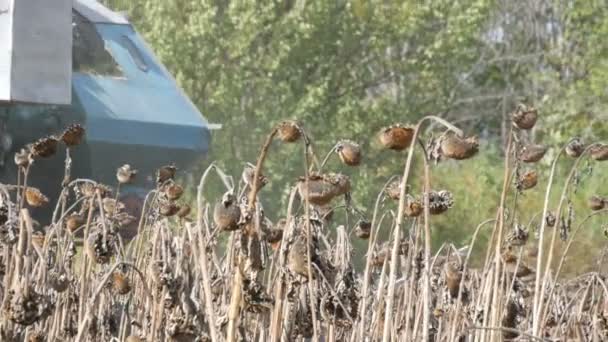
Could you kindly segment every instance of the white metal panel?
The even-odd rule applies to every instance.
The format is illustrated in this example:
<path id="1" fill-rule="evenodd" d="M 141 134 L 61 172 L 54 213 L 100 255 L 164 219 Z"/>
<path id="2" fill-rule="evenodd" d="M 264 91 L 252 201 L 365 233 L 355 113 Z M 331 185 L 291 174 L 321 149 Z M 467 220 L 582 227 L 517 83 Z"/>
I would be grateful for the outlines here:
<path id="1" fill-rule="evenodd" d="M 0 99 L 10 99 L 11 79 L 12 43 L 12 21 L 11 0 L 0 0 Z"/>
<path id="2" fill-rule="evenodd" d="M 0 0 L 4 11 L 0 16 L 0 48 L 3 52 L 0 58 L 0 100 L 34 103 L 57 104 L 71 104 L 72 32 L 72 0 Z"/>
<path id="3" fill-rule="evenodd" d="M 90 21 L 96 23 L 104 23 L 119 24 L 128 25 L 129 23 L 127 19 L 122 15 L 116 12 L 110 10 L 95 0 L 74 0 L 73 5 L 74 9 Z"/>

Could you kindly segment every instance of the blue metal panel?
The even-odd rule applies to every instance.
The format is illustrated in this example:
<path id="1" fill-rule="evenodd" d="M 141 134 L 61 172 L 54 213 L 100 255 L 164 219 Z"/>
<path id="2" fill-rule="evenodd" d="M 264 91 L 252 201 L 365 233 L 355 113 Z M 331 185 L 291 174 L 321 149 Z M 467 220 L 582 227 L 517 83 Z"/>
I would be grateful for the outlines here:
<path id="1" fill-rule="evenodd" d="M 172 78 L 147 48 L 137 33 L 128 25 L 106 24 L 94 24 L 103 39 L 107 49 L 119 65 L 124 77 L 117 77 L 75 72 L 73 76 L 74 90 L 86 113 L 88 139 L 91 144 L 96 141 L 120 144 L 155 146 L 203 151 L 207 152 L 209 140 L 208 124 L 198 110 L 182 92 Z"/>

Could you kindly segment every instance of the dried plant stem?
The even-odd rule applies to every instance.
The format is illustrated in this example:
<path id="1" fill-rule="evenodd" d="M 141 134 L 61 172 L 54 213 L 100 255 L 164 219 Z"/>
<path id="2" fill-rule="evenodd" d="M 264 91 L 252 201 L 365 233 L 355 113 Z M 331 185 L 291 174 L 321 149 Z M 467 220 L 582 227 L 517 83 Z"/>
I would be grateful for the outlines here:
<path id="1" fill-rule="evenodd" d="M 367 307 L 367 303 L 369 288 L 371 263 L 373 255 L 373 251 L 376 244 L 377 236 L 379 232 L 380 224 L 377 224 L 376 220 L 381 200 L 384 196 L 384 190 L 377 195 L 372 216 L 370 235 L 368 242 L 367 255 L 366 253 L 365 267 L 363 277 L 362 296 L 360 308 L 359 328 L 357 336 L 357 339 L 361 339 L 366 335 L 364 334 L 365 328 L 365 319 Z M 391 177 L 384 185 L 382 189 L 384 189 L 393 181 L 395 177 Z"/>
<path id="2" fill-rule="evenodd" d="M 430 216 L 430 200 L 429 196 L 430 192 L 430 166 L 425 152 L 424 160 L 424 208 L 423 212 L 424 216 L 424 263 L 425 263 L 423 279 L 424 283 L 423 294 L 423 301 L 424 305 L 423 316 L 423 341 L 429 341 L 429 321 L 431 313 L 430 272 L 432 267 L 430 263 L 431 245 Z"/>
<path id="3" fill-rule="evenodd" d="M 125 262 L 116 262 L 109 270 L 102 278 L 102 279 L 91 296 L 85 312 L 83 320 L 81 321 L 75 341 L 79 342 L 83 340 L 83 334 L 87 327 L 89 323 L 91 317 L 91 313 L 100 294 L 106 284 L 116 269 L 120 266 L 127 266 L 134 270 L 139 277 L 142 283 L 145 294 L 149 297 L 151 297 L 151 294 L 146 284 L 145 278 L 142 272 L 133 264 Z"/>
<path id="4" fill-rule="evenodd" d="M 229 320 L 227 334 L 227 341 L 232 342 L 236 340 L 235 334 L 237 329 L 236 322 L 237 319 L 240 314 L 242 279 L 240 272 L 235 272 L 234 274 L 230 305 L 228 310 L 229 314 Z M 248 198 L 248 212 L 251 213 L 255 212 L 257 195 L 260 185 L 260 176 L 262 167 L 273 139 L 278 132 L 279 126 L 276 126 L 267 137 L 256 163 L 252 186 Z M 255 224 L 255 230 L 253 234 L 259 235 L 259 225 Z"/>
<path id="5" fill-rule="evenodd" d="M 197 229 L 199 240 L 198 256 L 201 268 L 205 301 L 205 308 L 209 324 L 208 324 L 211 337 L 213 341 L 219 341 L 217 332 L 215 326 L 216 319 L 212 304 L 213 304 L 212 295 L 210 284 L 210 276 L 208 271 L 206 247 L 206 243 L 204 243 L 202 235 L 203 229 L 202 225 L 203 221 L 203 199 L 202 195 L 205 177 L 202 177 L 197 190 Z M 193 241 L 189 228 L 187 232 L 193 244 L 194 244 L 194 239 Z"/>
<path id="6" fill-rule="evenodd" d="M 508 137 L 507 145 L 505 150 L 505 154 L 503 188 L 501 193 L 500 202 L 497 215 L 497 229 L 494 260 L 494 269 L 495 275 L 493 279 L 494 280 L 492 306 L 487 308 L 488 312 L 492 311 L 491 322 L 491 326 L 496 326 L 501 312 L 502 312 L 501 307 L 502 306 L 499 288 L 502 279 L 501 274 L 501 252 L 504 227 L 505 205 L 510 182 L 511 153 L 513 140 L 513 128 L 511 127 Z M 499 336 L 495 331 L 491 331 L 491 336 L 490 341 L 493 342 Z"/>
<path id="7" fill-rule="evenodd" d="M 603 209 L 591 213 L 584 218 L 573 232 L 570 237 L 562 253 L 557 269 L 556 269 L 554 282 L 552 284 L 551 289 L 547 297 L 547 303 L 543 317 L 547 315 L 546 311 L 550 305 L 553 293 L 555 289 L 559 275 L 571 246 L 574 241 L 576 236 L 580 230 L 589 219 L 597 215 L 607 213 L 608 209 Z"/>
<path id="8" fill-rule="evenodd" d="M 313 326 L 313 341 L 318 341 L 319 334 L 317 316 L 317 299 L 316 290 L 313 284 L 311 253 L 312 235 L 311 229 L 310 214 L 309 191 L 309 174 L 308 170 L 309 164 L 308 158 L 309 154 L 309 146 L 307 138 L 306 140 L 304 150 L 305 188 L 305 204 L 304 208 L 305 214 L 305 218 L 307 246 L 307 265 L 308 279 L 307 286 L 308 284 L 310 307 Z"/>
<path id="9" fill-rule="evenodd" d="M 543 248 L 544 235 L 546 222 L 545 218 L 547 214 L 550 194 L 558 160 L 565 148 L 563 147 L 556 156 L 552 162 L 552 164 L 544 200 L 542 216 L 541 217 L 541 225 L 539 230 L 538 249 L 536 272 L 535 287 L 533 305 L 533 320 L 532 335 L 538 335 L 540 320 L 538 316 L 540 302 L 539 304 L 541 281 L 541 273 L 543 258 L 544 246 Z"/>
<path id="10" fill-rule="evenodd" d="M 540 328 L 543 317 L 541 317 L 544 295 L 546 287 L 544 285 L 549 276 L 556 237 L 558 229 L 554 229 L 552 235 L 544 271 L 544 275 L 542 279 L 542 287 L 540 276 L 542 268 L 543 237 L 546 219 L 549 197 L 554 172 L 557 161 L 565 149 L 565 145 L 555 158 L 547 188 L 540 230 L 536 279 L 535 286 L 533 321 L 533 326 L 532 333 L 537 336 L 541 333 Z M 556 218 L 559 219 L 569 186 L 571 181 L 580 162 L 592 148 L 598 144 L 592 144 L 587 147 L 575 161 L 568 176 L 565 181 L 560 200 L 556 213 Z"/>
<path id="11" fill-rule="evenodd" d="M 458 319 L 462 303 L 462 298 L 464 286 L 464 282 L 462 280 L 459 285 L 459 290 L 457 299 L 456 304 L 456 308 L 453 313 L 450 325 L 449 342 L 453 342 L 456 336 L 456 330 L 459 325 Z M 484 221 L 477 226 L 471 239 L 471 243 L 469 245 L 469 249 L 467 255 L 463 264 L 462 278 L 465 279 L 471 254 L 479 232 L 484 225 L 491 223 L 495 221 L 495 219 L 489 219 Z"/>
<path id="12" fill-rule="evenodd" d="M 391 337 L 390 331 L 391 329 L 393 305 L 395 290 L 395 284 L 397 273 L 397 260 L 400 241 L 400 231 L 403 220 L 405 205 L 405 193 L 412 162 L 414 149 L 414 145 L 412 145 L 409 150 L 402 178 L 400 192 L 398 212 L 394 230 L 394 239 L 391 254 L 389 279 L 386 306 L 386 318 L 384 323 L 383 338 L 383 342 L 388 342 Z M 419 132 L 423 123 L 428 120 L 433 120 L 443 125 L 457 133 L 459 135 L 463 135 L 462 131 L 445 120 L 435 116 L 426 116 L 418 122 L 415 128 L 412 141 L 417 142 Z"/>
<path id="13" fill-rule="evenodd" d="M 329 159 L 333 154 L 336 150 L 339 145 L 340 144 L 335 144 L 329 151 L 324 158 L 321 164 L 320 164 L 318 168 L 318 172 L 321 173 L 324 167 L 329 160 Z M 312 166 L 311 167 L 312 169 Z"/>

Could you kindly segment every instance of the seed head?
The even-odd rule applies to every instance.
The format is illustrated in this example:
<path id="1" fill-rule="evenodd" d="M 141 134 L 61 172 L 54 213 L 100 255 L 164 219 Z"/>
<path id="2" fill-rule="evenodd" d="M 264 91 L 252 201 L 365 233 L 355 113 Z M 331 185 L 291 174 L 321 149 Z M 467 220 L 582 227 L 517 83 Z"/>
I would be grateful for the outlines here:
<path id="1" fill-rule="evenodd" d="M 538 117 L 538 113 L 536 109 L 532 107 L 528 106 L 524 104 L 519 104 L 512 116 L 513 125 L 520 129 L 524 130 L 528 130 L 534 127 Z"/>
<path id="2" fill-rule="evenodd" d="M 171 164 L 163 166 L 157 170 L 157 175 L 156 180 L 158 185 L 160 185 L 164 183 L 170 179 L 173 179 L 176 173 L 177 169 L 175 165 Z"/>
<path id="3" fill-rule="evenodd" d="M 28 164 L 29 166 L 33 160 L 32 156 L 29 150 L 27 149 L 22 148 L 19 152 L 16 152 L 14 157 L 14 161 L 16 165 L 23 168 L 27 168 Z"/>
<path id="4" fill-rule="evenodd" d="M 521 191 L 522 190 L 527 190 L 532 188 L 536 186 L 538 182 L 538 173 L 534 170 L 528 170 L 522 174 L 519 178 L 516 185 L 517 189 Z"/>
<path id="5" fill-rule="evenodd" d="M 571 157 L 574 158 L 578 158 L 583 152 L 585 148 L 584 144 L 579 137 L 575 137 L 568 143 L 565 149 L 566 154 Z"/>
<path id="6" fill-rule="evenodd" d="M 529 163 L 535 163 L 541 160 L 547 151 L 547 147 L 541 145 L 532 144 L 525 146 L 521 149 L 519 154 L 519 158 L 522 162 Z"/>
<path id="7" fill-rule="evenodd" d="M 131 287 L 128 276 L 125 274 L 121 272 L 114 272 L 112 275 L 112 287 L 118 294 L 123 295 L 127 294 L 131 291 Z"/>
<path id="8" fill-rule="evenodd" d="M 182 196 L 183 192 L 183 187 L 176 183 L 172 181 L 169 182 L 169 183 L 165 185 L 164 190 L 164 192 L 168 199 L 172 201 L 179 199 Z"/>
<path id="9" fill-rule="evenodd" d="M 460 285 L 462 278 L 462 274 L 460 265 L 456 262 L 448 262 L 445 267 L 446 273 L 446 285 L 448 289 L 449 293 L 452 298 L 457 298 L 460 287 Z"/>
<path id="10" fill-rule="evenodd" d="M 412 197 L 408 195 L 408 197 L 405 204 L 404 215 L 408 217 L 418 217 L 423 211 L 423 205 L 420 201 L 420 200 Z"/>
<path id="11" fill-rule="evenodd" d="M 218 229 L 226 231 L 232 231 L 236 230 L 240 228 L 239 223 L 241 216 L 241 211 L 236 198 L 232 192 L 228 190 L 222 197 L 222 199 L 215 204 L 213 217 L 216 225 Z"/>
<path id="12" fill-rule="evenodd" d="M 606 207 L 607 199 L 603 197 L 596 195 L 592 195 L 588 200 L 588 205 L 591 210 L 596 211 L 600 210 Z"/>
<path id="13" fill-rule="evenodd" d="M 159 211 L 162 216 L 169 217 L 176 215 L 179 211 L 181 209 L 175 203 L 171 202 L 164 202 L 160 204 Z"/>
<path id="14" fill-rule="evenodd" d="M 308 279 L 307 252 L 307 241 L 305 236 L 298 235 L 293 243 L 289 246 L 288 257 L 288 267 L 290 271 L 303 277 Z M 310 246 L 311 252 L 315 251 L 314 250 L 313 246 Z M 313 274 L 314 277 L 314 271 Z"/>
<path id="15" fill-rule="evenodd" d="M 506 238 L 506 242 L 511 246 L 523 246 L 527 243 L 529 235 L 528 230 L 524 228 L 526 227 L 516 224 Z"/>
<path id="16" fill-rule="evenodd" d="M 127 184 L 133 182 L 134 179 L 138 172 L 138 170 L 132 168 L 129 164 L 125 164 L 117 169 L 116 176 L 117 179 L 120 184 Z"/>
<path id="17" fill-rule="evenodd" d="M 414 133 L 414 127 L 398 123 L 387 127 L 381 130 L 379 134 L 379 140 L 382 146 L 386 148 L 398 151 L 406 149 L 412 144 Z"/>
<path id="18" fill-rule="evenodd" d="M 438 215 L 443 213 L 453 206 L 454 200 L 453 202 L 453 197 L 452 193 L 446 190 L 442 190 L 437 192 L 433 191 L 429 192 L 429 210 L 430 214 L 434 215 Z"/>
<path id="19" fill-rule="evenodd" d="M 27 187 L 25 191 L 25 197 L 26 201 L 30 206 L 35 207 L 41 207 L 46 206 L 49 202 L 49 201 L 48 197 L 41 193 L 39 189 L 31 187 Z"/>
<path id="20" fill-rule="evenodd" d="M 266 241 L 271 245 L 272 249 L 276 251 L 280 246 L 281 240 L 282 242 L 283 233 L 283 229 L 278 227 L 270 230 L 266 233 Z"/>
<path id="21" fill-rule="evenodd" d="M 450 134 L 441 139 L 441 155 L 451 159 L 458 160 L 462 160 L 470 158 L 478 153 L 479 147 L 479 143 L 478 138 L 474 136 L 463 138 L 458 137 L 456 134 Z"/>
<path id="22" fill-rule="evenodd" d="M 548 212 L 545 218 L 545 222 L 548 227 L 554 227 L 556 223 L 556 218 L 554 214 L 552 212 Z"/>
<path id="23" fill-rule="evenodd" d="M 63 271 L 57 272 L 59 271 L 52 271 L 49 275 L 49 283 L 52 288 L 59 293 L 61 293 L 67 290 L 69 286 L 70 282 L 70 280 L 65 272 Z"/>
<path id="24" fill-rule="evenodd" d="M 348 176 L 340 174 L 331 174 L 313 174 L 309 175 L 308 184 L 308 191 L 306 191 L 306 181 L 304 177 L 300 178 L 298 184 L 298 190 L 301 198 L 305 199 L 307 198 L 310 203 L 314 205 L 322 206 L 326 205 L 336 197 L 346 194 L 350 191 L 350 180 Z"/>
<path id="25" fill-rule="evenodd" d="M 343 140 L 338 143 L 336 147 L 336 151 L 338 155 L 343 163 L 349 166 L 356 166 L 360 164 L 361 160 L 361 150 L 360 146 L 356 143 L 352 141 L 348 140 Z"/>
<path id="26" fill-rule="evenodd" d="M 107 264 L 110 260 L 114 253 L 114 247 L 116 238 L 114 234 L 106 233 L 106 240 L 104 243 L 104 237 L 102 231 L 96 230 L 90 233 L 87 243 L 88 248 L 87 253 L 90 259 L 94 262 L 98 264 Z"/>
<path id="27" fill-rule="evenodd" d="M 608 160 L 608 145 L 604 144 L 598 144 L 590 148 L 589 152 L 591 156 L 591 158 L 597 161 L 603 161 Z"/>
<path id="28" fill-rule="evenodd" d="M 30 148 L 33 158 L 47 158 L 52 156 L 57 152 L 58 138 L 51 136 L 45 137 L 40 139 L 31 145 Z"/>
<path id="29" fill-rule="evenodd" d="M 125 209 L 125 204 L 113 198 L 105 197 L 102 201 L 104 212 L 108 215 L 112 216 Z"/>
<path id="30" fill-rule="evenodd" d="M 301 135 L 301 131 L 298 123 L 292 120 L 288 120 L 283 122 L 279 124 L 278 131 L 278 135 L 280 139 L 284 142 L 289 143 L 297 141 Z"/>
<path id="31" fill-rule="evenodd" d="M 242 181 L 247 185 L 251 187 L 253 186 L 253 178 L 255 174 L 255 165 L 250 164 L 248 163 L 245 167 L 242 174 Z M 267 177 L 261 174 L 259 174 L 259 176 L 258 185 L 260 189 L 266 185 L 269 181 Z"/>
<path id="32" fill-rule="evenodd" d="M 371 232 L 371 222 L 364 220 L 359 220 L 356 225 L 355 228 L 355 234 L 358 238 L 366 240 L 370 238 Z"/>
<path id="33" fill-rule="evenodd" d="M 61 139 L 68 147 L 72 147 L 80 144 L 85 134 L 85 129 L 79 124 L 72 124 L 66 128 L 61 136 Z"/>
<path id="34" fill-rule="evenodd" d="M 86 197 L 90 197 L 95 196 L 95 192 L 99 190 L 101 198 L 111 195 L 112 191 L 111 188 L 103 184 L 99 183 L 85 182 L 81 182 L 77 188 L 77 192 L 82 195 Z"/>

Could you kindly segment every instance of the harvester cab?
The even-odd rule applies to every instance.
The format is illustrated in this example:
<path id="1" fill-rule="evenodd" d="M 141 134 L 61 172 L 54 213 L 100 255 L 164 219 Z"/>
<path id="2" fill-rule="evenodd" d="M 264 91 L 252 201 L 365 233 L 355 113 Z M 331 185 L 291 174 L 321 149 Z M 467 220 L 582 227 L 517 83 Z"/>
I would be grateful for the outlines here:
<path id="1" fill-rule="evenodd" d="M 49 134 L 58 134 L 70 124 L 77 123 L 86 128 L 84 143 L 71 150 L 72 166 L 72 178 L 89 178 L 111 185 L 116 184 L 116 168 L 127 163 L 138 169 L 140 173 L 132 187 L 120 191 L 129 194 L 140 194 L 155 186 L 153 175 L 158 166 L 173 163 L 182 170 L 206 155 L 210 142 L 210 125 L 178 86 L 173 78 L 159 61 L 126 18 L 93 0 L 0 0 L 0 43 L 3 52 L 0 56 L 0 183 L 16 183 L 17 168 L 13 160 L 13 155 L 27 144 Z M 64 171 L 65 150 L 61 150 L 52 158 L 36 161 L 27 182 L 39 188 L 51 198 L 58 198 Z"/>

